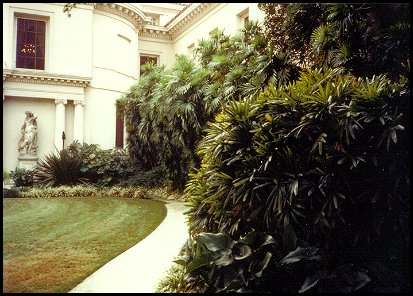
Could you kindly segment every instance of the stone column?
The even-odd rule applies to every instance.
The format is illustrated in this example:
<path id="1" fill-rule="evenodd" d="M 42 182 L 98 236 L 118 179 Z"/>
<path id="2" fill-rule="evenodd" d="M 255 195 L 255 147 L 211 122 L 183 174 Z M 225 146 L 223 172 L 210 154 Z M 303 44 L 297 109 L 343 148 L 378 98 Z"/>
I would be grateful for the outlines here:
<path id="1" fill-rule="evenodd" d="M 68 101 L 65 99 L 57 99 L 55 100 L 56 108 L 55 129 L 55 145 L 57 149 L 61 150 L 63 147 L 62 136 L 62 132 L 65 131 L 65 105 Z M 66 147 L 66 142 L 65 145 Z"/>
<path id="2" fill-rule="evenodd" d="M 74 140 L 76 140 L 80 143 L 83 143 L 84 137 L 83 133 L 84 127 L 84 101 L 82 100 L 74 100 L 75 109 L 74 110 Z"/>

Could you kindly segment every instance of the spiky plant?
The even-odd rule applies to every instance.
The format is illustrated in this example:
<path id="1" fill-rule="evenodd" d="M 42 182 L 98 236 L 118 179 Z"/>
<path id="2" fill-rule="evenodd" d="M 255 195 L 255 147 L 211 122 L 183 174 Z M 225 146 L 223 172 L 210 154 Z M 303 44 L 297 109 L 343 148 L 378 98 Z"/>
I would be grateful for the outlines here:
<path id="1" fill-rule="evenodd" d="M 33 179 L 34 183 L 41 185 L 51 186 L 66 185 L 72 185 L 78 183 L 82 180 L 81 177 L 81 159 L 77 157 L 70 153 L 66 148 L 55 153 L 51 153 L 44 158 L 39 161 L 34 170 Z"/>

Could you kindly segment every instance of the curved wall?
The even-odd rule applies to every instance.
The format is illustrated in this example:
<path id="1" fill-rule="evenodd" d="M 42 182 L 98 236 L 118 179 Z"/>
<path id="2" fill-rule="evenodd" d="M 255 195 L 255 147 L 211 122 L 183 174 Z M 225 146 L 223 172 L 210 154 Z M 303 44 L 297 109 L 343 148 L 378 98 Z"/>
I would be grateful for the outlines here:
<path id="1" fill-rule="evenodd" d="M 91 84 L 85 89 L 85 142 L 90 143 L 96 143 L 105 149 L 115 147 L 116 121 L 116 101 L 135 83 L 138 76 L 138 40 L 136 30 L 133 25 L 129 21 L 118 16 L 103 11 L 95 10 L 93 15 L 92 76 Z"/>

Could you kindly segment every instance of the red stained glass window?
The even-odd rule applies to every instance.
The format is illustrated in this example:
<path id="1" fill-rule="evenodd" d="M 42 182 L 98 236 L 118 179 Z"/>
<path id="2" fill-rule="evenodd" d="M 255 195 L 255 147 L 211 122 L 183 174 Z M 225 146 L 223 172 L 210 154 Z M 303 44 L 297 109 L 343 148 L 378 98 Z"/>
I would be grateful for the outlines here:
<path id="1" fill-rule="evenodd" d="M 116 109 L 116 131 L 115 146 L 118 148 L 123 148 L 124 134 L 124 113 L 122 112 L 117 108 Z"/>
<path id="2" fill-rule="evenodd" d="M 46 23 L 43 21 L 19 18 L 17 20 L 17 35 L 16 58 L 16 67 L 20 68 L 37 69 L 44 70 L 45 60 L 45 29 Z"/>

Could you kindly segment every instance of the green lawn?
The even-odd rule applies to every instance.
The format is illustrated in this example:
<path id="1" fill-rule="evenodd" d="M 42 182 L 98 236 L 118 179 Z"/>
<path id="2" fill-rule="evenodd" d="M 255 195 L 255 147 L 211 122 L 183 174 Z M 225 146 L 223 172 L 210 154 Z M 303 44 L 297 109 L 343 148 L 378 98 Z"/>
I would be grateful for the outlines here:
<path id="1" fill-rule="evenodd" d="M 147 200 L 119 199 L 112 198 L 40 199 L 8 199 L 3 199 L 3 292 L 67 292 L 100 267 L 150 234 L 162 221 L 166 215 L 166 207 L 162 202 Z"/>

